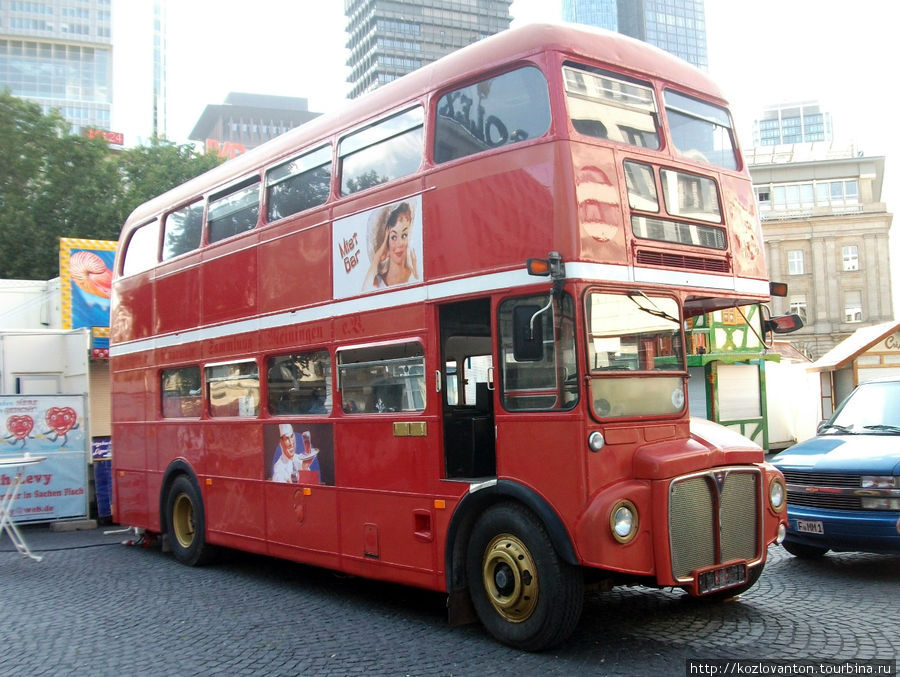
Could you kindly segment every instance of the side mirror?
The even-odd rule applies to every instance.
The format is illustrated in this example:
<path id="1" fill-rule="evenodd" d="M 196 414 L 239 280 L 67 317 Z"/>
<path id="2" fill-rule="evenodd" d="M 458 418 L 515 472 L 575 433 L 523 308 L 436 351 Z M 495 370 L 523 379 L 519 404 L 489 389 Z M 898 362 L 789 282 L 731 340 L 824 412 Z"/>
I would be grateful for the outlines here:
<path id="1" fill-rule="evenodd" d="M 803 320 L 796 314 L 790 314 L 774 317 L 764 320 L 763 327 L 765 333 L 772 332 L 776 334 L 787 334 L 795 331 L 803 327 Z"/>
<path id="2" fill-rule="evenodd" d="M 513 309 L 513 355 L 516 361 L 540 361 L 543 356 L 543 325 L 539 314 L 542 308 L 536 305 L 522 305 Z"/>

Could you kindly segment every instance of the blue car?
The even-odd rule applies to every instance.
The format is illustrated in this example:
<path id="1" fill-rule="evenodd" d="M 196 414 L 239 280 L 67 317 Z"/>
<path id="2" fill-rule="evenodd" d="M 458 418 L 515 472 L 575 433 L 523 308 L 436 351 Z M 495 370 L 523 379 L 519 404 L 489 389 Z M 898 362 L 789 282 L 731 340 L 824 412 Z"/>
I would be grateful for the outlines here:
<path id="1" fill-rule="evenodd" d="M 820 557 L 830 550 L 900 554 L 900 379 L 878 379 L 861 384 L 842 402 L 830 419 L 820 424 L 816 437 L 798 444 L 778 454 L 772 461 L 783 473 L 787 482 L 788 530 L 782 546 L 794 556 L 806 558 Z"/>

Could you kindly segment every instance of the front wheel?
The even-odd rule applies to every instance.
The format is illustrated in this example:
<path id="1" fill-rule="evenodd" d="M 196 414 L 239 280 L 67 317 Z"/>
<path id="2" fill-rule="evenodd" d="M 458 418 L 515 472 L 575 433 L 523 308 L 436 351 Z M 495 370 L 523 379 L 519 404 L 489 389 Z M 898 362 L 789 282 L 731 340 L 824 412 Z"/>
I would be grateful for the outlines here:
<path id="1" fill-rule="evenodd" d="M 480 621 L 494 637 L 505 644 L 528 651 L 539 651 L 559 644 L 567 638 L 577 626 L 583 606 L 583 584 L 581 570 L 563 561 L 559 558 L 543 525 L 531 512 L 519 504 L 507 503 L 492 507 L 478 519 L 471 535 L 467 556 L 467 574 L 472 601 Z"/>
<path id="2" fill-rule="evenodd" d="M 193 479 L 181 474 L 175 479 L 170 488 L 166 504 L 166 520 L 169 539 L 173 553 L 177 560 L 190 566 L 201 565 L 211 560 L 214 554 L 214 548 L 205 542 L 205 524 L 203 504 L 199 489 Z"/>

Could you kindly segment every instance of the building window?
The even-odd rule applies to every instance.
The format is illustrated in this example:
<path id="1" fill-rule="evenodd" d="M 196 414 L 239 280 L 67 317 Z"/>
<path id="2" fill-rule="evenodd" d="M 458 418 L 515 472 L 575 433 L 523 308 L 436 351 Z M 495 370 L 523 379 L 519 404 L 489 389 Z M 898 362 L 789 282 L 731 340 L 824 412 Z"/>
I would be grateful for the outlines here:
<path id="1" fill-rule="evenodd" d="M 858 247 L 854 245 L 852 246 L 848 246 L 842 247 L 842 271 L 859 271 Z"/>
<path id="2" fill-rule="evenodd" d="M 789 300 L 789 313 L 798 315 L 806 326 L 808 317 L 807 308 L 807 301 L 805 295 L 797 295 L 795 296 L 791 296 Z"/>
<path id="3" fill-rule="evenodd" d="M 844 321 L 848 323 L 856 323 L 862 321 L 862 295 L 860 291 L 847 291 L 844 296 Z"/>
<path id="4" fill-rule="evenodd" d="M 800 275 L 804 273 L 803 251 L 799 250 L 788 251 L 788 275 Z"/>

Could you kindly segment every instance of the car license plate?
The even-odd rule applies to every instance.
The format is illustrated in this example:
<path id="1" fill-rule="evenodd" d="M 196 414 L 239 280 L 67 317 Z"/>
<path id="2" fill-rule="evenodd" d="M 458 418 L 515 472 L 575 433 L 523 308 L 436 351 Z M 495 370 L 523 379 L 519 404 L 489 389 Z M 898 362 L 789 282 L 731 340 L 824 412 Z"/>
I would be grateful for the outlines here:
<path id="1" fill-rule="evenodd" d="M 697 591 L 702 595 L 743 584 L 747 581 L 747 568 L 746 564 L 742 562 L 704 571 L 698 573 L 697 580 Z"/>
<path id="2" fill-rule="evenodd" d="M 797 532 L 803 533 L 824 534 L 823 522 L 810 520 L 797 520 Z"/>

